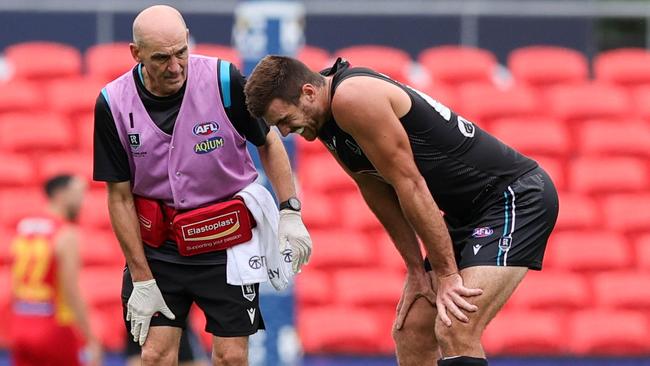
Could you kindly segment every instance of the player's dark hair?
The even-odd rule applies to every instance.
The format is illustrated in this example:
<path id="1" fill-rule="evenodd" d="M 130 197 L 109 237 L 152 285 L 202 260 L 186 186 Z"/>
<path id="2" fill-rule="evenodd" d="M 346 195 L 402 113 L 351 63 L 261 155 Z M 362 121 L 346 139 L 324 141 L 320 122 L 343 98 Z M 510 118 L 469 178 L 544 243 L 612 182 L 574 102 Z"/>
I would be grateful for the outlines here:
<path id="1" fill-rule="evenodd" d="M 51 198 L 59 191 L 66 188 L 71 182 L 75 176 L 68 174 L 61 174 L 52 177 L 47 180 L 44 185 L 44 189 L 46 194 L 48 198 Z"/>
<path id="2" fill-rule="evenodd" d="M 273 100 L 277 98 L 290 104 L 297 105 L 301 94 L 302 86 L 308 83 L 316 86 L 320 86 L 324 85 L 324 78 L 319 74 L 313 71 L 300 61 L 289 57 L 271 55 L 263 58 L 257 65 L 249 77 L 246 83 L 245 90 L 247 107 L 250 113 L 256 117 L 262 117 L 265 113 Z"/>

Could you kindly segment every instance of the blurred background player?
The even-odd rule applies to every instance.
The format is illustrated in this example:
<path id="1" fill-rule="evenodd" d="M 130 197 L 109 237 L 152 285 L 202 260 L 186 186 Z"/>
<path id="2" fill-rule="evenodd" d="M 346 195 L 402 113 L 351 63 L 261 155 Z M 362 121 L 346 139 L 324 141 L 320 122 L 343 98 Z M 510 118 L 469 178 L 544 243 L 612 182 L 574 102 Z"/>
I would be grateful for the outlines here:
<path id="1" fill-rule="evenodd" d="M 40 365 L 69 366 L 80 365 L 81 340 L 77 334 L 77 330 L 81 331 L 88 353 L 88 365 L 100 365 L 102 356 L 101 346 L 91 328 L 85 303 L 80 294 L 78 282 L 80 264 L 76 222 L 86 189 L 86 181 L 70 175 L 57 175 L 44 183 L 49 205 L 40 214 L 22 219 L 17 225 L 17 235 L 12 243 L 11 250 L 13 256 L 12 267 L 12 339 L 11 350 L 14 366 Z"/>

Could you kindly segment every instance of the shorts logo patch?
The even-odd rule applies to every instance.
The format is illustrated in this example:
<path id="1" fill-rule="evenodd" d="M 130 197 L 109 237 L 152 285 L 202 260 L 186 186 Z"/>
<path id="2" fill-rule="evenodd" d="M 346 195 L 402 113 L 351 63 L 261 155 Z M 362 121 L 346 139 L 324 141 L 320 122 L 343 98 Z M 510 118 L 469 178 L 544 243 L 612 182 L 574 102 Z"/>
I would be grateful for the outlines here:
<path id="1" fill-rule="evenodd" d="M 255 287 L 252 285 L 242 285 L 242 291 L 243 297 L 252 302 L 255 298 L 256 296 Z"/>
<path id="2" fill-rule="evenodd" d="M 202 136 L 209 135 L 218 131 L 219 130 L 219 126 L 216 122 L 212 121 L 208 122 L 205 122 L 197 124 L 193 127 L 193 134 L 198 136 Z"/>
<path id="3" fill-rule="evenodd" d="M 251 322 L 251 324 L 254 324 L 254 322 L 256 310 L 255 308 L 250 308 L 246 310 L 248 311 L 247 312 Z"/>
<path id="4" fill-rule="evenodd" d="M 475 244 L 473 247 L 473 248 L 474 255 L 478 255 L 477 254 L 482 247 L 483 246 L 479 244 Z"/>
<path id="5" fill-rule="evenodd" d="M 134 133 L 132 134 L 128 134 L 129 144 L 132 150 L 137 150 L 140 146 L 141 145 L 140 140 L 140 134 L 138 133 Z"/>
<path id="6" fill-rule="evenodd" d="M 223 147 L 224 145 L 224 141 L 223 137 L 218 136 L 199 142 L 194 145 L 194 152 L 197 154 L 205 154 L 213 151 Z"/>
<path id="7" fill-rule="evenodd" d="M 504 237 L 500 238 L 499 244 L 499 248 L 504 251 L 506 251 L 510 249 L 512 241 L 512 237 L 508 236 L 506 237 Z"/>
<path id="8" fill-rule="evenodd" d="M 475 238 L 482 238 L 487 237 L 493 234 L 493 230 L 489 227 L 478 227 L 473 230 L 472 236 Z"/>

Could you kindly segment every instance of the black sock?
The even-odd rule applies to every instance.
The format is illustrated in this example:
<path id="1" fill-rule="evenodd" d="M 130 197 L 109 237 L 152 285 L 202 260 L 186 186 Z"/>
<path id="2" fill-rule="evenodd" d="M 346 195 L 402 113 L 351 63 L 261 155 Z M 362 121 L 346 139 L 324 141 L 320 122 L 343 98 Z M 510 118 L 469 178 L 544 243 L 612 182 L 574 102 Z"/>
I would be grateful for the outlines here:
<path id="1" fill-rule="evenodd" d="M 461 357 L 457 357 L 446 359 L 442 359 L 438 360 L 438 366 L 486 366 L 489 364 L 485 358 L 478 358 L 463 356 L 459 356 Z"/>

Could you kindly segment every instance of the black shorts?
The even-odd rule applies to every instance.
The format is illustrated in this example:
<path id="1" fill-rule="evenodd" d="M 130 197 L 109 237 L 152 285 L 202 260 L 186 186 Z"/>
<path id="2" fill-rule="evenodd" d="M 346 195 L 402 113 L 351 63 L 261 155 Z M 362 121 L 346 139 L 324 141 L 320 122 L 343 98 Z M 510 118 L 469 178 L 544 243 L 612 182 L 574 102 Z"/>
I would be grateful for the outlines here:
<path id="1" fill-rule="evenodd" d="M 226 265 L 193 265 L 181 264 L 152 260 L 148 260 L 150 268 L 167 305 L 175 315 L 175 319 L 171 320 L 161 314 L 155 314 L 151 320 L 151 326 L 170 326 L 185 328 L 188 315 L 192 304 L 196 303 L 203 312 L 207 319 L 205 331 L 220 337 L 230 337 L 249 336 L 264 328 L 264 323 L 259 306 L 259 285 L 235 286 L 226 283 Z M 131 326 L 126 320 L 126 304 L 133 289 L 130 271 L 126 268 L 123 275 L 122 298 L 124 317 L 127 329 Z"/>
<path id="2" fill-rule="evenodd" d="M 193 331 L 191 327 L 189 326 L 183 329 L 180 340 L 180 345 L 178 357 L 178 362 L 188 362 L 201 360 L 206 358 L 206 355 L 203 349 L 197 334 Z M 141 355 L 141 348 L 138 342 L 133 341 L 133 338 L 130 333 L 130 322 L 127 325 L 127 343 L 125 352 L 125 356 L 128 358 Z"/>
<path id="3" fill-rule="evenodd" d="M 454 252 L 459 269 L 480 265 L 497 266 L 521 266 L 540 271 L 548 238 L 554 227 L 557 218 L 559 205 L 557 192 L 551 179 L 543 169 L 537 168 L 520 177 L 499 194 L 479 208 L 470 223 L 456 226 L 446 222 L 454 247 Z M 425 269 L 432 270 L 429 262 L 425 258 Z"/>

